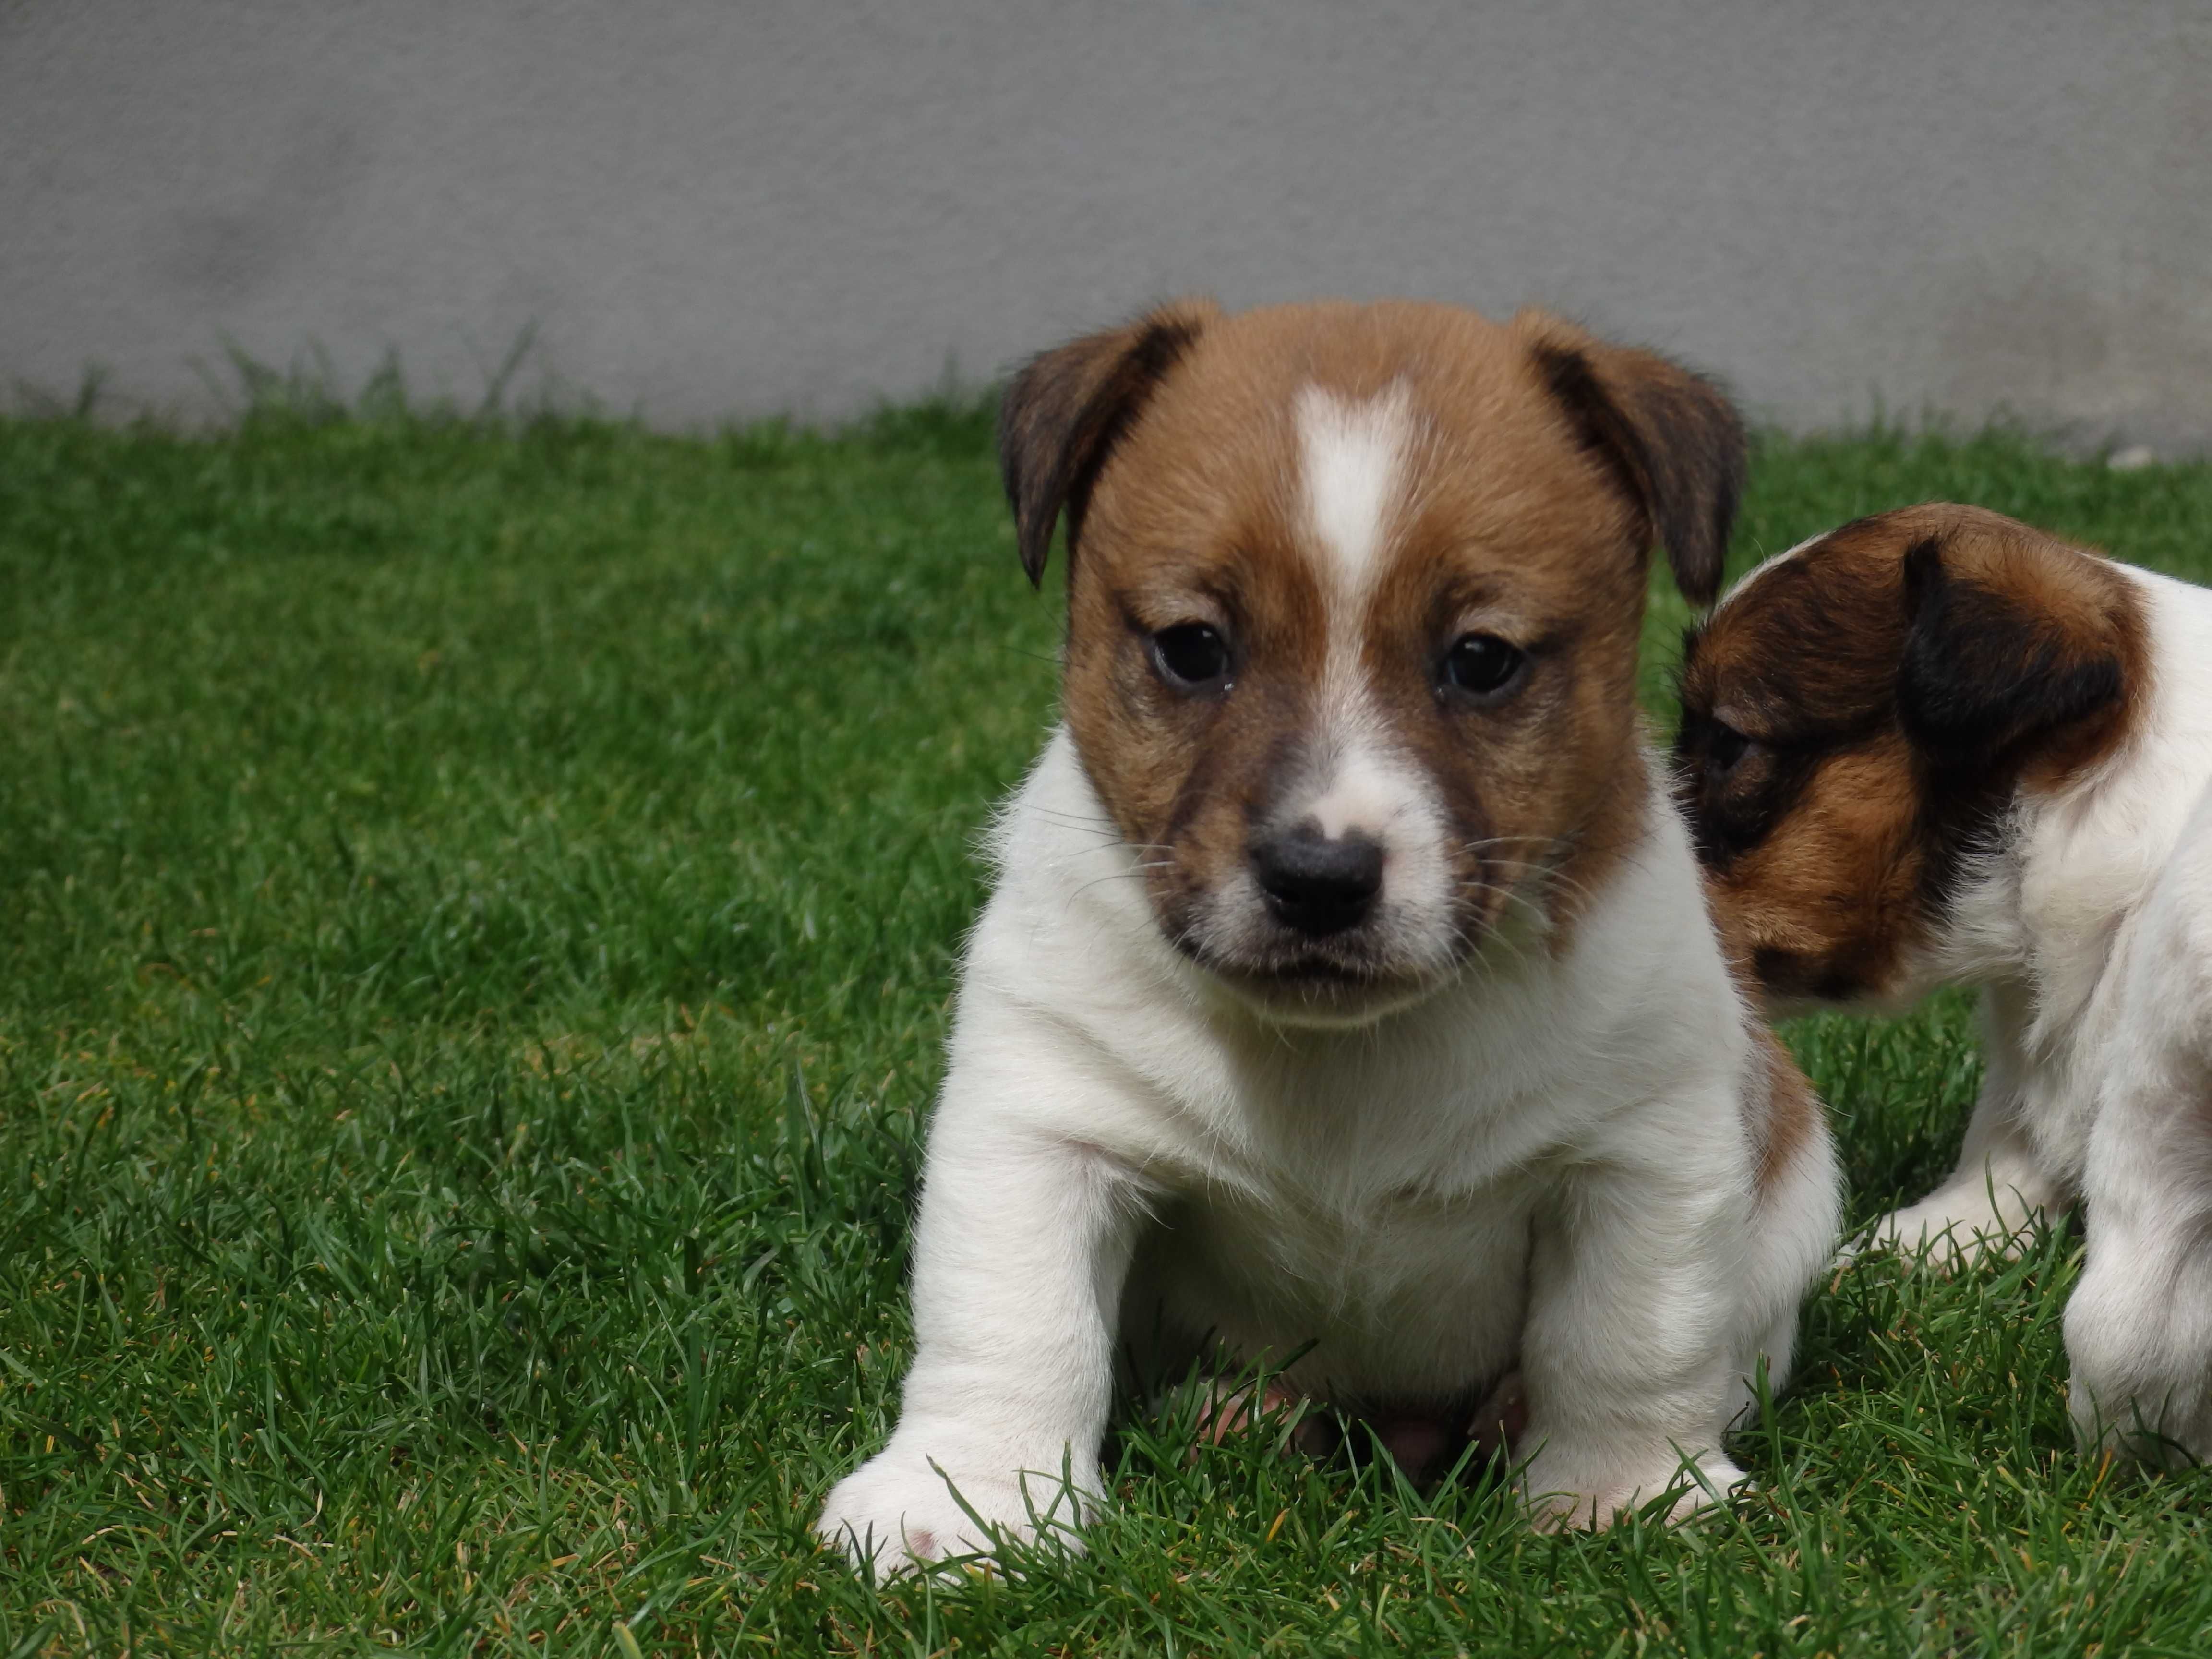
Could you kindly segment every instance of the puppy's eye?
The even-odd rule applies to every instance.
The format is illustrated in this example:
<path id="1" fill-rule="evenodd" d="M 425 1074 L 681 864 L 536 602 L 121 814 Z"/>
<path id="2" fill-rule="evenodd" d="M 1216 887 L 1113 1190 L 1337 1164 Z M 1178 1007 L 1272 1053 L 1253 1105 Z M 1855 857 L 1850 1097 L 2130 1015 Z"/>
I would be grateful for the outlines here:
<path id="1" fill-rule="evenodd" d="M 1468 634 L 1457 640 L 1445 655 L 1439 672 L 1443 684 L 1474 697 L 1494 698 L 1516 683 L 1527 659 L 1524 653 L 1501 638 L 1484 634 Z"/>
<path id="2" fill-rule="evenodd" d="M 1724 778 L 1735 769 L 1752 748 L 1752 741 L 1745 734 L 1721 722 L 1714 721 L 1710 723 L 1706 744 L 1706 763 L 1708 769 L 1716 775 Z"/>
<path id="3" fill-rule="evenodd" d="M 1225 690 L 1230 665 L 1227 644 L 1218 631 L 1208 624 L 1192 623 L 1175 625 L 1155 632 L 1151 638 L 1152 656 L 1157 671 L 1170 686 L 1186 692 Z"/>

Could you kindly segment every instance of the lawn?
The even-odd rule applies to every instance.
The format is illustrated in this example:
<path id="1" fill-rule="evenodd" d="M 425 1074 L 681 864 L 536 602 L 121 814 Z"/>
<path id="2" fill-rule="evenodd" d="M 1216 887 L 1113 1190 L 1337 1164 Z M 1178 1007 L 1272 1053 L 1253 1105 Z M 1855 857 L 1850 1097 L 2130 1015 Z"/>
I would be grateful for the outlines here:
<path id="1" fill-rule="evenodd" d="M 883 1439 L 905 1358 L 905 1230 L 959 939 L 981 896 L 971 838 L 1052 718 L 1058 606 L 1021 580 L 980 416 L 948 410 L 889 416 L 836 438 L 766 428 L 682 440 L 609 422 L 264 414 L 216 440 L 46 419 L 0 425 L 0 1653 L 96 1652 L 1249 1653 L 2191 1654 L 2212 1647 L 2211 1476 L 2144 1481 L 2078 1460 L 2066 1425 L 2058 1320 L 2080 1245 L 2062 1229 L 2015 1264 L 1928 1283 L 1878 1262 L 1833 1278 L 1809 1304 L 1802 1374 L 1737 1448 L 1761 1490 L 1695 1527 L 1538 1538 L 1494 1489 L 1415 1495 L 1381 1471 L 1313 1467 L 1233 1444 L 1187 1461 L 1174 1425 L 1129 1420 L 1109 1454 L 1116 1503 L 1082 1559 L 1031 1561 L 1019 1579 L 866 1586 L 805 1531 L 826 1486 Z M 1761 444 L 1738 562 L 1868 509 L 1936 496 L 1983 501 L 2178 573 L 2212 578 L 2212 466 L 2110 472 L 1999 434 L 1960 441 L 1885 436 Z M 1803 1023 L 1788 1033 L 1833 1107 L 1860 1217 L 1946 1169 L 1978 1073 L 1966 1006 L 1948 1000 L 1899 1024 Z M 1655 604 L 1646 685 L 1658 727 L 1682 609 Z"/>

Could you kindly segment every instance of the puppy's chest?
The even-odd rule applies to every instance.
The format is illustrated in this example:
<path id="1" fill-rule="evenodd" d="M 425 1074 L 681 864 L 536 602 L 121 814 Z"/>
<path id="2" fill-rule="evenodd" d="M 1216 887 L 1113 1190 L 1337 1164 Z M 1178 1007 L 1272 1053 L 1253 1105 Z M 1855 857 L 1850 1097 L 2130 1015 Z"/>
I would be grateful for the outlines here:
<path id="1" fill-rule="evenodd" d="M 1247 1355 L 1312 1348 L 1311 1364 L 1339 1384 L 1389 1393 L 1449 1393 L 1509 1364 L 1525 1308 L 1530 1215 L 1540 1184 L 1527 1176 L 1455 1187 L 1410 1182 L 1376 1188 L 1308 1178 L 1186 1194 L 1162 1210 L 1145 1274 L 1176 1322 Z"/>
<path id="2" fill-rule="evenodd" d="M 1533 1186 L 1526 1180 L 1507 1180 L 1453 1191 L 1413 1182 L 1379 1191 L 1346 1193 L 1285 1185 L 1270 1191 L 1223 1194 L 1187 1200 L 1175 1209 L 1176 1230 L 1220 1273 L 1252 1280 L 1294 1299 L 1334 1306 L 1389 1304 L 1404 1297 L 1442 1293 L 1460 1282 L 1489 1283 L 1502 1271 L 1516 1271 L 1524 1258 Z"/>

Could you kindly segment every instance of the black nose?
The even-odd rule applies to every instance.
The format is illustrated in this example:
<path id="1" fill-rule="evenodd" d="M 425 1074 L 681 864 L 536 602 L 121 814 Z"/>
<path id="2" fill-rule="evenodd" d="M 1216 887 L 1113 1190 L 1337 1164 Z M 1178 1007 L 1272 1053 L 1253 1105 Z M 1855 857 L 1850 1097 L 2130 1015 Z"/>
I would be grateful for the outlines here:
<path id="1" fill-rule="evenodd" d="M 1255 872 L 1272 913 L 1286 926 L 1315 938 L 1333 934 L 1357 926 L 1368 915 L 1382 887 L 1384 856 L 1380 844 L 1358 833 L 1330 839 L 1309 824 L 1255 845 L 1250 854 Z"/>

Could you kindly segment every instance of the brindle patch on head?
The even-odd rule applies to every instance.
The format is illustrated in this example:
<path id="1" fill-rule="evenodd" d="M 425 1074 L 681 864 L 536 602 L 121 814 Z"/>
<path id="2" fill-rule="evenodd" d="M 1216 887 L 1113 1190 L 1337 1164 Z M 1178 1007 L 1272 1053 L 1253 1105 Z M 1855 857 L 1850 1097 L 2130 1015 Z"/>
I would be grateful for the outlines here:
<path id="1" fill-rule="evenodd" d="M 1982 509 L 1934 504 L 1863 519 L 1763 567 L 1686 643 L 1676 757 L 1679 782 L 1725 943 L 1771 999 L 1835 1001 L 1888 998 L 1910 989 L 1913 961 L 1944 926 L 1958 888 L 1978 854 L 1994 850 L 2017 791 L 2062 788 L 2124 742 L 2147 692 L 2148 667 L 2141 602 L 2129 581 L 2102 558 Z"/>
<path id="2" fill-rule="evenodd" d="M 1680 521 L 1687 538 L 1725 533 L 1729 475 L 1680 455 L 1664 414 L 1725 400 L 1662 360 L 1607 347 L 1536 313 L 1503 327 L 1452 307 L 1393 303 L 1289 307 L 1210 319 L 1177 341 L 1172 362 L 1113 419 L 1082 424 L 1113 434 L 1088 482 L 1080 556 L 1072 560 L 1065 707 L 1083 762 L 1127 841 L 1143 852 L 1151 896 L 1169 938 L 1231 976 L 1359 986 L 1431 984 L 1508 923 L 1556 938 L 1640 829 L 1646 793 L 1632 691 L 1648 554 L 1657 525 Z M 1249 871 L 1256 839 L 1300 825 L 1371 836 L 1384 848 L 1384 887 L 1372 921 L 1321 940 L 1296 937 L 1268 918 Z M 1198 690 L 1163 676 L 1153 643 L 1161 630 L 1203 626 L 1227 644 L 1226 677 Z M 1521 665 L 1504 690 L 1471 696 L 1446 672 L 1447 655 L 1468 635 L 1505 641 Z M 1587 371 L 1571 401 L 1557 386 L 1562 353 Z M 1616 385 L 1629 405 L 1593 422 Z M 1087 380 L 1118 384 L 1085 352 Z M 1674 376 L 1680 403 L 1655 395 Z"/>

